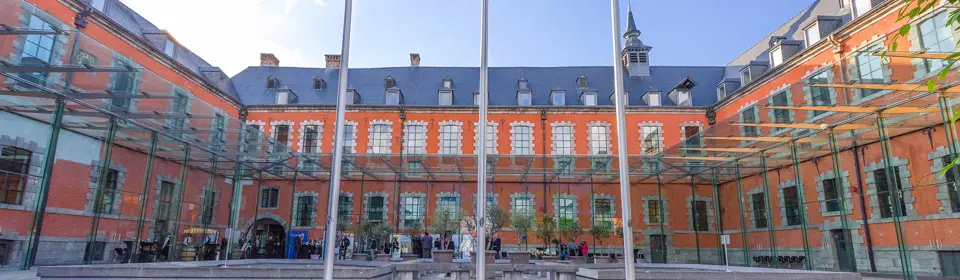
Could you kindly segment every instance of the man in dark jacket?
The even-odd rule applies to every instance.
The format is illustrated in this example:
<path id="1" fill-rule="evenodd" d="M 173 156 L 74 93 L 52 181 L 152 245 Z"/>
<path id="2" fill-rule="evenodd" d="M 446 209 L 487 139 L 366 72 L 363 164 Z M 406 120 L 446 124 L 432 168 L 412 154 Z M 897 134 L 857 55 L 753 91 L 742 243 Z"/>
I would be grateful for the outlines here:
<path id="1" fill-rule="evenodd" d="M 491 250 L 496 252 L 495 258 L 499 259 L 500 258 L 501 244 L 501 240 L 498 233 L 494 235 L 494 240 L 491 245 Z"/>
<path id="2" fill-rule="evenodd" d="M 421 239 L 421 245 L 423 248 L 423 258 L 432 258 L 433 241 L 433 237 L 431 236 L 426 232 L 424 232 L 423 236 Z"/>

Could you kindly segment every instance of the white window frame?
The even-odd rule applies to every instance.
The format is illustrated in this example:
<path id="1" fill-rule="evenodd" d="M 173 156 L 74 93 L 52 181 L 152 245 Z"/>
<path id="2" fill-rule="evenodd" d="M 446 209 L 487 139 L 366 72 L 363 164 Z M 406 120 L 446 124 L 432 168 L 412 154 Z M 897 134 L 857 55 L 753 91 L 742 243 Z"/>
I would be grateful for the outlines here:
<path id="1" fill-rule="evenodd" d="M 661 92 L 647 92 L 648 102 L 649 100 L 648 106 L 662 106 Z"/>
<path id="2" fill-rule="evenodd" d="M 453 92 L 448 90 L 443 90 L 438 92 L 438 105 L 448 106 L 453 105 Z"/>
<path id="3" fill-rule="evenodd" d="M 597 92 L 584 92 L 581 96 L 581 101 L 584 106 L 596 106 L 598 105 Z M 588 101 L 592 101 L 593 102 L 588 102 Z"/>
<path id="4" fill-rule="evenodd" d="M 663 124 L 659 122 L 654 121 L 652 122 L 642 122 L 638 124 L 640 130 L 640 134 L 641 152 L 648 155 L 655 155 L 663 151 L 664 147 L 663 146 L 664 135 L 663 134 Z M 645 142 L 652 133 L 657 133 L 651 140 L 656 141 L 656 151 L 649 151 Z"/>
<path id="5" fill-rule="evenodd" d="M 564 106 L 565 104 L 565 91 L 561 90 L 555 90 L 551 92 L 550 101 L 551 99 L 551 104 L 555 106 Z M 559 100 L 557 99 L 559 96 Z"/>
<path id="6" fill-rule="evenodd" d="M 298 152 L 305 153 L 304 147 L 306 146 L 306 128 L 311 125 L 316 126 L 316 136 L 315 138 L 317 142 L 316 149 L 313 153 L 321 153 L 321 144 L 323 143 L 322 139 L 323 129 L 324 122 L 317 120 L 309 120 L 300 122 L 299 126 L 298 145 Z"/>
<path id="7" fill-rule="evenodd" d="M 462 127 L 463 123 L 458 121 L 443 121 L 438 124 L 439 136 L 438 150 L 437 153 L 443 155 L 451 155 L 449 154 L 457 155 L 462 154 Z"/>
<path id="8" fill-rule="evenodd" d="M 610 123 L 604 122 L 592 122 L 587 125 L 588 129 L 588 147 L 590 155 L 612 155 L 612 147 L 610 139 Z"/>
<path id="9" fill-rule="evenodd" d="M 781 46 L 777 45 L 772 48 L 769 53 L 771 68 L 774 68 L 778 66 L 783 63 L 783 51 Z"/>
<path id="10" fill-rule="evenodd" d="M 488 121 L 486 132 L 486 147 L 488 155 L 498 154 L 498 135 L 499 123 L 492 121 Z M 477 143 L 479 142 L 479 135 L 480 131 L 478 122 L 474 122 L 475 133 L 474 138 L 474 150 L 477 154 L 481 145 Z"/>
<path id="11" fill-rule="evenodd" d="M 572 122 L 555 122 L 551 123 L 552 131 L 552 137 L 551 146 L 552 154 L 557 155 L 571 155 L 575 154 L 575 124 Z"/>
<path id="12" fill-rule="evenodd" d="M 820 41 L 822 38 L 820 35 L 819 22 L 815 21 L 803 29 L 804 38 L 807 48 L 814 44 Z M 811 36 L 811 31 L 813 31 L 815 36 Z M 815 38 L 810 37 L 816 37 Z"/>
<path id="13" fill-rule="evenodd" d="M 392 122 L 388 120 L 375 120 L 370 122 L 368 130 L 369 139 L 368 144 L 368 149 L 367 153 L 372 154 L 390 154 L 392 151 Z"/>
<path id="14" fill-rule="evenodd" d="M 517 105 L 520 106 L 532 106 L 532 101 L 533 96 L 532 95 L 532 91 L 518 91 L 517 94 Z M 524 100 L 527 102 L 522 102 Z"/>
<path id="15" fill-rule="evenodd" d="M 386 92 L 385 99 L 386 97 L 385 104 L 388 105 L 398 105 L 402 102 L 401 99 L 401 94 L 399 90 L 389 90 Z"/>
<path id="16" fill-rule="evenodd" d="M 533 131 L 535 127 L 534 123 L 530 122 L 517 121 L 510 124 L 511 128 L 510 132 L 511 136 L 511 154 L 516 155 L 533 155 L 535 148 L 534 135 Z"/>
<path id="17" fill-rule="evenodd" d="M 411 120 L 404 123 L 403 130 L 403 152 L 406 154 L 427 154 L 427 121 Z"/>

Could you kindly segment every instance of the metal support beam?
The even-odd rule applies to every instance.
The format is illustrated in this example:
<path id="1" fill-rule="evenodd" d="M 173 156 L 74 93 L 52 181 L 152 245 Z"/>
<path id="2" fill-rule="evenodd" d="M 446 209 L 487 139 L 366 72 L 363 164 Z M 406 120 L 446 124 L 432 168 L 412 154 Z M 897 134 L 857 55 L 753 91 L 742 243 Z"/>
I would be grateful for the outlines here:
<path id="1" fill-rule="evenodd" d="M 115 118 L 110 118 L 110 127 L 107 132 L 102 146 L 104 151 L 99 163 L 98 177 L 97 182 L 97 187 L 94 191 L 94 201 L 91 225 L 88 234 L 83 262 L 85 264 L 91 264 L 93 260 L 94 245 L 96 240 L 100 217 L 103 210 L 104 191 L 109 180 L 107 179 L 110 169 L 110 163 L 112 159 L 113 140 L 115 136 L 117 122 Z"/>
<path id="2" fill-rule="evenodd" d="M 793 173 L 794 173 L 797 196 L 797 207 L 801 221 L 802 238 L 805 260 L 812 260 L 812 256 L 810 248 L 808 232 L 808 217 L 806 207 L 807 207 L 805 199 L 805 189 L 802 177 L 803 177 L 800 167 L 800 159 L 797 145 L 795 142 L 791 144 L 791 151 L 793 162 Z M 807 270 L 811 270 L 813 269 L 811 261 L 805 261 L 804 265 Z"/>
<path id="3" fill-rule="evenodd" d="M 935 113 L 939 111 L 939 109 L 935 107 L 908 107 L 904 106 L 896 107 L 880 107 L 858 106 L 768 106 L 768 109 L 792 110 L 815 111 L 821 111 L 845 113 L 871 113 L 882 112 L 888 114 L 899 114 L 922 113 Z M 884 88 L 866 87 L 853 87 L 855 88 L 878 89 L 882 89 Z M 929 90 L 925 85 L 920 88 L 924 91 Z M 958 92 L 960 92 L 960 88 L 957 88 Z M 814 87 L 818 85 L 810 85 Z"/>
<path id="4" fill-rule="evenodd" d="M 691 201 L 691 205 L 692 221 L 692 227 L 694 231 L 697 256 L 697 264 L 702 264 L 702 260 L 701 253 L 699 235 L 700 229 L 697 223 L 698 218 L 696 206 L 697 198 L 696 200 L 695 185 L 695 180 L 692 175 L 690 178 Z"/>
<path id="5" fill-rule="evenodd" d="M 725 248 L 722 244 L 720 236 L 724 235 L 723 228 L 723 213 L 721 213 L 721 209 L 720 204 L 722 201 L 717 180 L 716 168 L 711 167 L 711 183 L 713 188 L 714 204 L 714 211 L 715 223 L 717 231 L 717 249 L 719 262 L 718 263 L 722 265 L 728 265 L 728 261 L 726 258 L 727 254 L 724 252 Z"/>
<path id="6" fill-rule="evenodd" d="M 894 168 L 891 161 L 893 157 L 890 145 L 890 141 L 885 122 L 885 117 L 881 114 L 877 114 L 876 118 L 883 159 L 884 171 L 886 175 L 887 185 L 890 189 L 892 200 L 889 204 L 893 209 L 893 215 L 894 225 L 903 278 L 909 280 L 913 280 L 914 278 L 911 261 L 912 257 L 907 246 L 907 242 L 902 223 L 902 218 L 903 214 L 900 207 L 901 195 L 900 184 L 895 180 L 900 180 L 895 176 Z"/>
<path id="7" fill-rule="evenodd" d="M 760 158 L 762 185 L 764 193 L 765 206 L 765 216 L 767 223 L 767 228 L 770 244 L 771 256 L 773 260 L 776 260 L 778 255 L 777 250 L 775 235 L 773 230 L 774 226 L 772 216 L 772 211 L 770 201 L 770 191 L 768 177 L 768 171 L 766 159 L 766 156 L 761 153 L 759 156 Z"/>
<path id="8" fill-rule="evenodd" d="M 56 107 L 52 115 L 47 142 L 45 155 L 39 184 L 34 203 L 34 211 L 31 218 L 31 225 L 26 246 L 26 253 L 21 264 L 20 269 L 27 270 L 33 266 L 38 248 L 43 225 L 44 217 L 46 210 L 56 155 L 63 116 L 63 113 L 66 101 L 59 97 L 56 101 Z"/>
<path id="9" fill-rule="evenodd" d="M 0 63 L 0 72 L 13 73 L 86 73 L 109 72 L 138 72 L 141 70 L 131 67 L 109 67 L 97 66 L 75 65 L 33 65 L 4 63 Z"/>
<path id="10" fill-rule="evenodd" d="M 175 216 L 174 222 L 172 227 L 173 231 L 171 232 L 172 236 L 171 244 L 177 244 L 177 235 L 179 232 L 184 199 L 188 182 L 189 166 L 189 161 L 185 160 L 181 165 L 180 176 L 180 184 L 177 189 L 176 200 L 173 204 L 177 206 L 173 208 Z M 191 150 L 190 146 L 186 145 L 184 147 L 184 158 L 189 160 L 190 156 Z M 175 255 L 176 245 L 171 245 L 167 255 L 170 259 Z"/>
<path id="11" fill-rule="evenodd" d="M 733 123 L 728 124 L 732 126 L 757 127 L 784 128 L 787 129 L 807 129 L 820 130 L 830 128 L 834 130 L 847 130 L 864 129 L 873 128 L 874 124 L 846 124 L 834 126 L 831 127 L 829 124 L 805 123 Z"/>
<path id="12" fill-rule="evenodd" d="M 750 262 L 748 238 L 747 233 L 746 216 L 747 214 L 744 207 L 744 196 L 742 182 L 742 178 L 740 170 L 741 169 L 741 165 L 739 161 L 734 161 L 736 184 L 738 200 L 737 199 L 740 213 L 740 233 L 742 240 L 744 263 L 747 266 L 753 266 L 753 263 Z"/>
<path id="13" fill-rule="evenodd" d="M 844 195 L 847 189 L 844 187 L 843 182 L 844 177 L 840 157 L 840 149 L 836 139 L 837 139 L 835 131 L 828 131 L 828 137 L 830 140 L 831 157 L 833 162 L 833 171 L 835 175 L 835 189 L 839 202 L 841 216 L 840 217 L 843 234 L 848 234 L 851 229 L 849 218 L 846 207 L 847 200 Z M 851 242 L 845 242 L 845 249 L 849 254 L 849 259 L 851 266 L 852 272 L 857 272 L 857 267 L 854 249 Z"/>
<path id="14" fill-rule="evenodd" d="M 476 221 L 476 234 L 478 243 L 486 241 L 486 224 L 485 215 L 487 174 L 487 154 L 486 143 L 488 122 L 487 118 L 489 78 L 488 67 L 488 17 L 489 11 L 488 0 L 481 0 L 481 23 L 480 29 L 481 41 L 479 89 L 479 99 L 478 126 L 479 131 L 478 136 L 477 163 L 477 198 L 482 200 L 482 203 L 476 203 L 476 208 L 474 213 Z M 484 257 L 477 257 L 475 261 L 476 263 L 476 279 L 487 279 L 486 274 L 486 264 Z M 478 246 L 476 256 L 481 256 L 485 255 L 485 244 L 482 248 Z"/>
<path id="15" fill-rule="evenodd" d="M 159 138 L 158 133 L 152 131 L 150 139 L 151 139 L 150 149 L 147 155 L 146 166 L 143 178 L 143 187 L 140 196 L 140 207 L 135 234 L 135 238 L 133 243 L 133 247 L 130 251 L 129 263 L 133 263 L 137 258 L 133 256 L 138 256 L 141 249 L 140 244 L 140 240 L 142 240 L 142 233 L 144 226 L 146 210 L 148 204 L 149 192 L 154 178 L 152 177 L 154 164 Z"/>
<path id="16" fill-rule="evenodd" d="M 614 73 L 614 89 L 617 133 L 618 153 L 618 165 L 620 181 L 621 205 L 623 220 L 622 232 L 625 240 L 631 240 L 632 238 L 632 223 L 630 185 L 629 178 L 630 180 L 626 131 L 627 124 L 625 115 L 626 99 L 624 87 L 624 68 L 618 66 L 613 67 Z M 612 27 L 612 39 L 613 43 L 612 56 L 613 65 L 619 65 L 621 60 L 620 17 L 619 0 L 610 0 L 612 19 L 611 23 Z M 625 241 L 623 245 L 624 253 L 624 259 L 625 279 L 635 279 L 635 274 L 633 242 Z"/>

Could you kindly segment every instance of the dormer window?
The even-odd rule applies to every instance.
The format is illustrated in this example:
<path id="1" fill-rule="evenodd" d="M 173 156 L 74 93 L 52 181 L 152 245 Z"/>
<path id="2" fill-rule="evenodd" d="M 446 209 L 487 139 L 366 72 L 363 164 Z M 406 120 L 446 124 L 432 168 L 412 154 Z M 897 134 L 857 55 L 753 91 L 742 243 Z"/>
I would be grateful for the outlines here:
<path id="1" fill-rule="evenodd" d="M 651 92 L 646 92 L 644 96 L 643 97 L 644 100 L 648 106 L 660 106 L 662 105 L 661 100 L 661 93 L 657 91 L 649 91 Z"/>
<path id="2" fill-rule="evenodd" d="M 624 106 L 629 106 L 629 97 L 628 92 L 625 92 L 623 93 L 624 97 Z M 611 93 L 609 96 L 609 100 L 612 105 L 616 105 L 615 93 Z"/>
<path id="3" fill-rule="evenodd" d="M 722 83 L 717 86 L 717 100 L 723 100 L 726 96 L 726 87 L 724 83 Z"/>
<path id="4" fill-rule="evenodd" d="M 351 105 L 360 104 L 361 98 L 360 94 L 354 89 L 348 89 L 347 92 L 348 96 L 347 101 L 346 99 L 348 105 Z"/>
<path id="5" fill-rule="evenodd" d="M 577 79 L 577 84 L 579 88 L 587 88 L 588 86 L 588 81 L 586 76 L 584 75 L 580 75 Z"/>
<path id="6" fill-rule="evenodd" d="M 692 106 L 692 95 L 691 97 L 692 88 L 697 85 L 688 77 L 683 80 L 676 88 L 667 95 L 673 101 L 675 105 L 680 106 Z"/>
<path id="7" fill-rule="evenodd" d="M 447 77 L 444 77 L 443 80 L 442 84 L 443 88 L 448 89 L 452 89 L 452 77 L 451 79 L 448 75 Z"/>
<path id="8" fill-rule="evenodd" d="M 175 43 L 171 40 L 167 39 L 166 41 L 165 39 L 164 53 L 170 57 L 174 57 L 176 47 Z"/>
<path id="9" fill-rule="evenodd" d="M 561 106 L 565 105 L 565 91 L 561 90 L 553 90 L 551 93 L 551 104 L 555 106 Z"/>
<path id="10" fill-rule="evenodd" d="M 676 92 L 676 102 L 677 106 L 692 106 L 692 104 L 690 96 L 690 91 L 687 89 L 677 89 Z"/>
<path id="11" fill-rule="evenodd" d="M 819 23 L 815 21 L 814 23 L 809 26 L 805 29 L 804 28 L 804 33 L 806 45 L 808 47 L 816 43 L 821 39 L 820 32 Z"/>
<path id="12" fill-rule="evenodd" d="M 396 81 L 390 76 L 389 76 L 385 78 L 385 88 L 391 88 L 396 87 Z"/>
<path id="13" fill-rule="evenodd" d="M 453 105 L 453 92 L 451 91 L 446 90 L 442 90 L 439 92 L 439 96 L 438 105 L 442 105 L 447 106 Z"/>
<path id="14" fill-rule="evenodd" d="M 280 105 L 295 104 L 297 103 L 297 95 L 288 88 L 284 87 L 276 90 L 276 104 Z"/>
<path id="15" fill-rule="evenodd" d="M 770 57 L 771 67 L 776 67 L 779 65 L 783 62 L 783 49 L 779 46 L 777 46 L 770 50 Z"/>
<path id="16" fill-rule="evenodd" d="M 528 89 L 528 79 L 524 78 L 521 78 L 518 82 L 518 89 Z"/>
<path id="17" fill-rule="evenodd" d="M 266 87 L 268 89 L 275 89 L 278 87 L 279 81 L 273 76 L 271 76 L 267 78 L 267 82 Z"/>
<path id="18" fill-rule="evenodd" d="M 746 85 L 750 83 L 752 81 L 751 78 L 750 66 L 746 66 L 740 70 L 740 74 L 742 85 Z"/>
<path id="19" fill-rule="evenodd" d="M 531 106 L 532 104 L 532 92 L 530 91 L 518 91 L 517 96 L 517 105 L 522 106 Z"/>
<path id="20" fill-rule="evenodd" d="M 386 93 L 386 104 L 389 105 L 398 105 L 402 103 L 402 95 L 400 91 L 398 90 L 388 90 Z"/>
<path id="21" fill-rule="evenodd" d="M 319 77 L 315 77 L 313 84 L 313 89 L 316 90 L 321 90 L 325 89 L 326 85 L 325 81 L 323 79 L 318 76 Z"/>
<path id="22" fill-rule="evenodd" d="M 479 106 L 480 102 L 480 96 L 479 92 L 474 92 L 473 95 L 473 103 L 475 106 Z"/>
<path id="23" fill-rule="evenodd" d="M 596 106 L 597 104 L 597 93 L 595 92 L 583 92 L 581 96 L 581 101 L 583 105 L 588 106 Z"/>

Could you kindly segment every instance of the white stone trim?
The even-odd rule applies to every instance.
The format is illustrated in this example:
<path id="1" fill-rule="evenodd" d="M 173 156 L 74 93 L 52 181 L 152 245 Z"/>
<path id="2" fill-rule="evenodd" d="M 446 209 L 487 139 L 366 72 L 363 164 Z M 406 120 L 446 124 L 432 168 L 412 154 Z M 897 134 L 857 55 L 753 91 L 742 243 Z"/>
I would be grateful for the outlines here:
<path id="1" fill-rule="evenodd" d="M 801 79 L 801 81 L 809 79 L 812 75 L 819 74 L 819 72 L 825 69 L 832 69 L 833 65 L 833 63 L 834 62 L 829 61 L 822 63 L 823 64 L 811 68 L 806 71 L 804 75 Z"/>
<path id="2" fill-rule="evenodd" d="M 250 126 L 257 125 L 261 133 L 265 133 L 265 128 L 266 124 L 264 121 L 258 120 L 249 120 L 245 122 L 247 123 L 246 124 Z"/>
<path id="3" fill-rule="evenodd" d="M 301 122 L 299 125 L 298 142 L 298 147 L 297 151 L 302 154 L 304 150 L 305 131 L 305 127 L 309 125 L 317 125 L 317 136 L 316 138 L 318 142 L 317 147 L 316 153 L 321 153 L 322 149 L 321 145 L 323 142 L 322 136 L 323 134 L 323 128 L 324 122 L 317 120 L 309 120 Z"/>
<path id="4" fill-rule="evenodd" d="M 292 145 L 293 141 L 293 136 L 294 122 L 290 120 L 278 120 L 270 122 L 270 133 L 269 135 L 271 143 L 275 143 L 284 145 L 287 147 L 286 151 L 289 151 Z M 291 131 L 288 131 L 288 140 L 284 143 L 276 143 L 277 130 L 276 129 L 278 125 L 287 125 Z M 276 152 L 276 146 L 271 145 L 271 150 Z"/>
<path id="5" fill-rule="evenodd" d="M 443 141 L 444 141 L 442 129 L 446 126 L 457 126 L 456 131 L 457 130 L 455 138 L 457 143 L 456 150 L 457 150 L 456 154 L 458 155 L 463 153 L 462 149 L 463 145 L 463 122 L 459 121 L 452 120 L 448 121 L 443 121 L 439 122 L 437 127 L 438 135 L 437 154 L 442 154 L 443 148 Z"/>
<path id="6" fill-rule="evenodd" d="M 789 89 L 791 85 L 787 84 L 781 84 L 781 85 L 771 90 L 765 97 L 765 99 L 768 99 L 775 94 L 776 94 L 782 91 Z"/>
<path id="7" fill-rule="evenodd" d="M 597 127 L 606 127 L 606 146 L 608 150 L 608 154 L 613 155 L 613 148 L 611 142 L 611 129 L 610 131 L 611 124 L 608 122 L 592 121 L 587 124 L 588 129 L 587 130 L 588 148 L 588 152 L 592 152 L 593 149 L 592 144 L 596 141 L 593 138 L 593 134 L 590 128 Z"/>
<path id="8" fill-rule="evenodd" d="M 576 144 L 575 130 L 576 124 L 570 121 L 563 121 L 559 122 L 554 122 L 550 124 L 551 128 L 551 133 L 552 141 L 550 141 L 551 150 L 551 154 L 558 155 L 558 151 L 556 146 L 557 128 L 560 127 L 570 127 L 571 129 L 570 137 L 571 147 L 571 154 L 575 154 Z"/>
<path id="9" fill-rule="evenodd" d="M 663 146 L 664 140 L 663 123 L 656 121 L 646 121 L 638 123 L 638 126 L 640 138 L 639 137 L 640 143 L 641 153 L 645 155 L 647 151 L 645 150 L 644 141 L 647 135 L 643 131 L 643 127 L 656 127 L 658 131 L 659 136 L 657 142 L 658 140 L 658 145 L 659 151 L 656 152 L 659 153 L 663 151 L 664 147 Z"/>
<path id="10" fill-rule="evenodd" d="M 402 146 L 403 153 L 408 154 L 427 154 L 427 136 L 429 128 L 428 122 L 421 120 L 408 120 L 403 123 L 401 136 L 403 140 L 402 142 L 403 148 Z M 424 144 L 421 151 L 414 152 L 411 149 L 409 138 L 410 130 L 409 132 L 407 128 L 412 126 L 423 126 L 423 136 Z"/>
<path id="11" fill-rule="evenodd" d="M 685 127 L 698 127 L 698 134 L 703 132 L 704 130 L 704 126 L 698 121 L 686 121 L 680 124 L 680 135 L 681 143 L 683 143 L 686 139 L 687 138 L 685 134 Z"/>
<path id="12" fill-rule="evenodd" d="M 492 131 L 493 136 L 492 143 L 495 145 L 491 148 L 493 149 L 493 154 L 499 154 L 498 145 L 499 147 L 499 123 L 494 121 L 488 121 L 488 125 L 493 127 L 493 133 Z M 484 146 L 483 142 L 478 144 L 479 140 L 479 134 L 477 133 L 482 133 L 486 128 L 479 128 L 479 122 L 474 122 L 474 128 L 475 133 L 474 138 L 474 152 L 478 153 L 480 147 Z"/>
<path id="13" fill-rule="evenodd" d="M 367 154 L 374 154 L 374 141 L 375 143 L 373 128 L 378 125 L 387 125 L 387 130 L 386 132 L 388 136 L 386 148 L 387 152 L 381 154 L 388 154 L 392 153 L 392 140 L 393 126 L 393 122 L 388 120 L 371 120 L 368 126 L 368 141 Z"/>
<path id="14" fill-rule="evenodd" d="M 745 103 L 738 108 L 737 113 L 738 114 L 742 113 L 744 110 L 748 108 L 757 104 L 758 102 L 758 100 L 754 100 Z"/>
<path id="15" fill-rule="evenodd" d="M 882 43 L 886 39 L 886 35 L 884 34 L 874 34 L 870 39 L 866 39 L 862 41 L 859 45 L 853 47 L 846 53 L 855 53 L 859 51 L 860 49 L 864 48 L 869 47 L 875 43 L 880 42 Z"/>
<path id="16" fill-rule="evenodd" d="M 529 144 L 530 154 L 534 154 L 535 148 L 535 137 L 533 131 L 535 127 L 534 123 L 526 121 L 515 121 L 510 123 L 510 131 L 511 154 L 518 154 L 516 144 L 516 128 L 522 126 L 529 127 L 530 135 L 529 140 Z"/>

